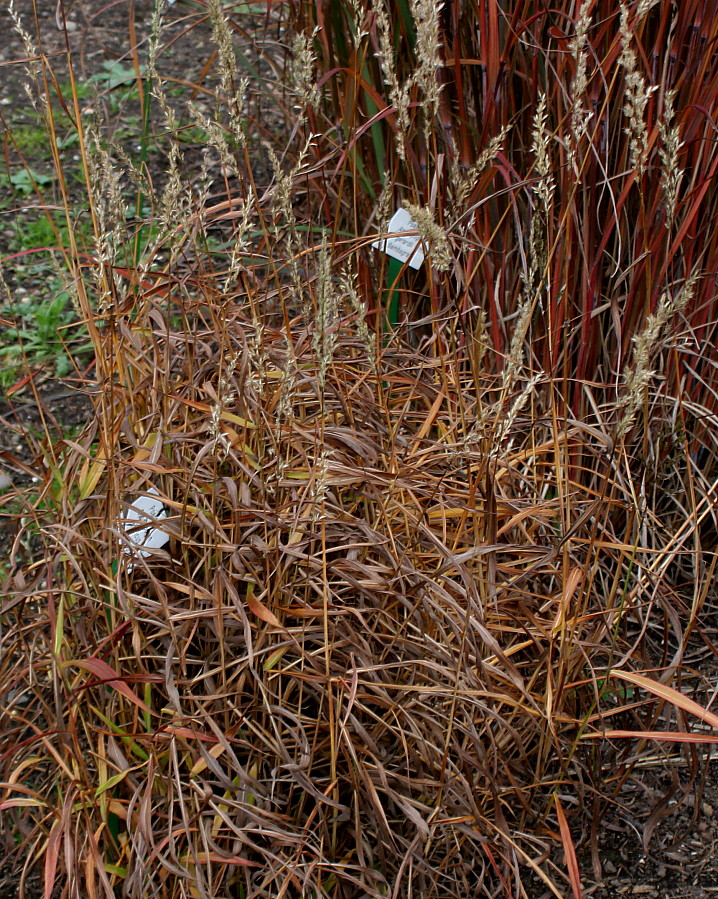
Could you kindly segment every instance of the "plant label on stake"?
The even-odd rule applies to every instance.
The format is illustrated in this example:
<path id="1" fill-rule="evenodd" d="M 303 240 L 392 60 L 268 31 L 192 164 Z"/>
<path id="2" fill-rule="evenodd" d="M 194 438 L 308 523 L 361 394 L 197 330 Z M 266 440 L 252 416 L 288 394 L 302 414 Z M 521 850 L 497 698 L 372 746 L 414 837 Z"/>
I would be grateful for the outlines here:
<path id="1" fill-rule="evenodd" d="M 163 547 L 169 540 L 169 534 L 152 525 L 153 521 L 168 517 L 169 511 L 160 498 L 157 489 L 151 486 L 145 494 L 137 497 L 123 514 L 122 525 L 128 543 L 123 550 L 126 554 L 137 556 L 147 557 L 152 555 L 151 550 Z M 134 562 L 130 562 L 127 567 L 128 573 L 134 566 Z M 145 527 L 141 525 L 150 525 Z"/>
<path id="2" fill-rule="evenodd" d="M 396 236 L 376 241 L 371 245 L 384 252 L 394 259 L 407 264 L 416 270 L 420 269 L 425 257 L 422 241 L 418 234 L 405 236 L 401 233 Z M 418 225 L 412 218 L 409 212 L 400 207 L 395 213 L 390 221 L 388 228 L 388 233 L 418 231 Z"/>
<path id="3" fill-rule="evenodd" d="M 397 285 L 404 263 L 418 271 L 424 260 L 424 248 L 419 235 L 404 235 L 400 233 L 395 236 L 375 241 L 372 246 L 386 253 L 390 258 L 387 273 L 387 290 L 388 294 L 385 327 L 392 330 L 398 325 L 399 311 L 399 293 Z M 407 210 L 400 208 L 395 212 L 388 226 L 388 233 L 415 231 L 419 228 Z"/>

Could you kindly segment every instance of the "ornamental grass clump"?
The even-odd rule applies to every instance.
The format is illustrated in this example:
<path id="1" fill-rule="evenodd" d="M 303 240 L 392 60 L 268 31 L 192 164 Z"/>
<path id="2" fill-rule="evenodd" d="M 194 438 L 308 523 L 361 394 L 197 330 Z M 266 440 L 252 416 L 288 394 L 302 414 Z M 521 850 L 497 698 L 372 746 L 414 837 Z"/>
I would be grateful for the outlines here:
<path id="1" fill-rule="evenodd" d="M 13 493 L 18 527 L 0 613 L 0 828 L 11 864 L 42 871 L 45 895 L 153 897 L 452 897 L 581 893 L 581 879 L 601 876 L 597 823 L 639 765 L 695 765 L 696 744 L 716 740 L 717 715 L 693 700 L 712 646 L 700 640 L 713 600 L 715 366 L 703 347 L 716 328 L 715 155 L 712 151 L 717 61 L 698 44 L 711 45 L 718 17 L 705 16 L 697 38 L 690 14 L 669 4 L 562 3 L 536 16 L 534 3 L 395 4 L 353 2 L 229 14 L 217 0 L 187 25 L 207 28 L 218 48 L 184 106 L 160 79 L 164 27 L 177 10 L 155 18 L 148 80 L 141 82 L 141 101 L 157 100 L 164 172 L 155 185 L 122 148 L 75 122 L 90 185 L 104 171 L 114 187 L 112 207 L 89 189 L 86 214 L 94 237 L 64 254 L 95 349 L 95 365 L 81 376 L 96 412 L 82 433 L 57 445 L 37 442 L 36 495 Z M 416 272 L 373 247 L 398 207 L 411 212 L 428 253 Z M 253 14 L 268 40 L 263 65 L 294 72 L 287 84 L 258 80 L 241 48 Z M 158 504 L 132 532 L 128 512 L 142 495 Z M 257 112 L 269 103 L 289 119 L 272 135 Z M 197 173 L 182 142 L 188 129 L 200 131 Z"/>

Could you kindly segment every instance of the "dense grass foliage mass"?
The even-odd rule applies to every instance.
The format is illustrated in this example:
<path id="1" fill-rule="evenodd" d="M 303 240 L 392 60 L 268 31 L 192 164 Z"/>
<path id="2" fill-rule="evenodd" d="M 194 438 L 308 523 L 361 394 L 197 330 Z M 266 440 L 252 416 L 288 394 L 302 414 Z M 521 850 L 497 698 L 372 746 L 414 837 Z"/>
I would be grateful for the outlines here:
<path id="1" fill-rule="evenodd" d="M 531 2 L 402 0 L 224 8 L 220 0 L 195 1 L 182 8 L 188 28 L 211 27 L 216 54 L 184 105 L 162 78 L 163 9 L 156 11 L 148 50 L 133 49 L 139 103 L 162 113 L 167 172 L 158 180 L 102 130 L 75 120 L 87 184 L 87 243 L 78 247 L 61 169 L 57 181 L 69 222 L 64 257 L 96 358 L 88 384 L 98 414 L 79 438 L 45 451 L 39 491 L 20 511 L 21 537 L 34 540 L 35 559 L 14 565 L 6 584 L 0 664 L 0 807 L 8 846 L 43 867 L 47 894 L 61 881 L 69 896 L 458 897 L 581 891 L 578 848 L 595 848 L 600 811 L 649 752 L 657 765 L 684 753 L 695 778 L 697 743 L 714 740 L 718 717 L 689 698 L 706 655 L 700 634 L 715 609 L 716 237 L 716 2 Z M 427 256 L 418 272 L 371 246 L 401 206 L 411 212 Z M 168 536 L 162 548 L 140 552 L 126 520 L 134 500 L 156 491 L 164 509 L 149 525 Z M 264 35 L 264 61 L 278 76 L 260 83 L 242 50 L 251 33 Z M 259 112 L 269 100 L 288 126 L 281 138 L 266 131 Z M 30 71 L 39 104 L 54 90 L 43 60 Z M 187 149 L 189 131 L 204 152 L 199 169 Z"/>

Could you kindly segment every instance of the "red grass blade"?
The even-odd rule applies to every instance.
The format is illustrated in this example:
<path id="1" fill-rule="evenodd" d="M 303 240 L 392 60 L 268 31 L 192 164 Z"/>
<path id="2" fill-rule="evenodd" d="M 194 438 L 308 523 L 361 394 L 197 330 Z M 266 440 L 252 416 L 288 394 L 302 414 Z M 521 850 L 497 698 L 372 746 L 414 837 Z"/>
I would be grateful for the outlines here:
<path id="1" fill-rule="evenodd" d="M 576 853 L 569 826 L 558 795 L 556 795 L 554 801 L 563 844 L 567 868 L 572 889 L 575 899 L 582 899 L 582 891 L 580 879 L 580 870 Z"/>
<path id="2" fill-rule="evenodd" d="M 112 667 L 101 659 L 91 658 L 86 660 L 71 660 L 64 663 L 66 667 L 74 665 L 95 675 L 101 682 L 106 683 L 115 689 L 143 711 L 152 714 L 152 710 L 132 690 L 128 685 Z"/>

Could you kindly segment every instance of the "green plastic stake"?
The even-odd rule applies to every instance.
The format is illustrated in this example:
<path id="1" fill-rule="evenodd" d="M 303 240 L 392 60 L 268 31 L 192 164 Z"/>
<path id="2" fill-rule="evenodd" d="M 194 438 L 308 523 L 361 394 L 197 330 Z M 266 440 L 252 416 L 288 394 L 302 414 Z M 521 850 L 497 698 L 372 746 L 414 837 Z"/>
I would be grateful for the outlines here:
<path id="1" fill-rule="evenodd" d="M 399 308 L 399 298 L 398 281 L 404 264 L 399 260 L 389 256 L 388 262 L 387 275 L 387 289 L 386 330 L 393 331 L 398 326 Z"/>

